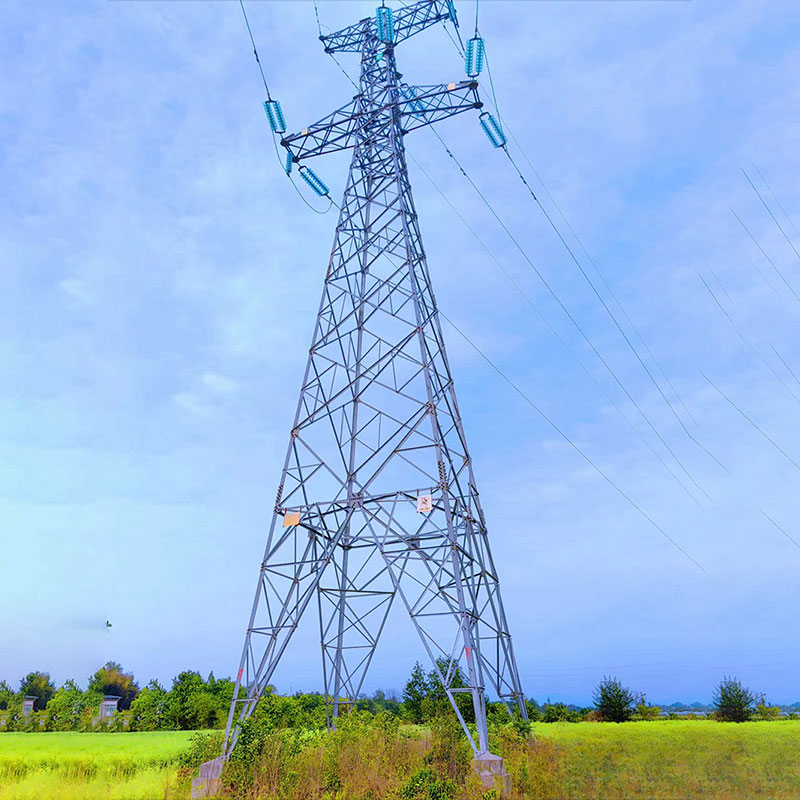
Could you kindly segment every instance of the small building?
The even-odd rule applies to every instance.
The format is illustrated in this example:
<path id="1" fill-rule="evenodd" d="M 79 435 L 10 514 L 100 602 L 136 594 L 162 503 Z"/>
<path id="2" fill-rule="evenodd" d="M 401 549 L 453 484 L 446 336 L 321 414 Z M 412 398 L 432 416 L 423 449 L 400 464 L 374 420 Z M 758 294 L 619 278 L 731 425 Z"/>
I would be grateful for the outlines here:
<path id="1" fill-rule="evenodd" d="M 27 716 L 34 712 L 34 706 L 35 702 L 38 698 L 34 696 L 25 696 L 23 700 L 22 707 L 22 715 Z"/>
<path id="2" fill-rule="evenodd" d="M 105 696 L 99 707 L 99 717 L 102 719 L 110 718 L 118 711 L 118 704 L 121 698 L 117 696 Z"/>

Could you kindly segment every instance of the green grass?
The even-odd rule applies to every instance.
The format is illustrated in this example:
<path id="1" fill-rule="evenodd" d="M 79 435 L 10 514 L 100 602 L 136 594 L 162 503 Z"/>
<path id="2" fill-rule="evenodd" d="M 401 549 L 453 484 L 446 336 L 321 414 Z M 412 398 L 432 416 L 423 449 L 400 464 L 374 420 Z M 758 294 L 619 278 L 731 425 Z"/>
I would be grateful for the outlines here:
<path id="1" fill-rule="evenodd" d="M 3 764 L 19 758 L 38 763 L 49 763 L 54 759 L 58 761 L 86 759 L 154 763 L 170 763 L 186 749 L 194 733 L 190 731 L 163 731 L 159 732 L 89 733 L 61 732 L 45 733 L 0 733 L 0 771 Z"/>
<path id="2" fill-rule="evenodd" d="M 187 750 L 192 732 L 177 731 L 148 733 L 0 733 L 0 800 L 32 800 L 40 798 L 63 798 L 69 800 L 150 800 L 182 796 L 186 781 L 180 781 L 178 775 L 178 756 Z"/>
<path id="3" fill-rule="evenodd" d="M 772 800 L 800 798 L 800 721 L 755 722 L 738 724 L 701 720 L 621 724 L 576 723 L 537 724 L 533 727 L 539 743 L 527 751 L 510 754 L 509 767 L 519 796 L 565 800 L 646 798 L 652 800 L 750 800 L 757 798 Z M 526 783 L 526 774 L 532 779 Z"/>

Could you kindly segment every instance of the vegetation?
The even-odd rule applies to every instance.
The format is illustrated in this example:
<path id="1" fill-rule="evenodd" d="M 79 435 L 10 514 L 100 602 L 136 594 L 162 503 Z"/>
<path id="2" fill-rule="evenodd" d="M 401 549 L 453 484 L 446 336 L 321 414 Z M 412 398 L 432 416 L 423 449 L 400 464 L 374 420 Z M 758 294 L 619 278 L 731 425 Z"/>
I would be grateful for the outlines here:
<path id="1" fill-rule="evenodd" d="M 62 800 L 148 800 L 155 798 L 187 798 L 189 781 L 188 769 L 184 767 L 185 776 L 181 774 L 194 733 L 177 731 L 150 733 L 112 733 L 101 736 L 74 732 L 49 733 L 33 736 L 22 733 L 7 733 L 0 735 L 0 796 L 4 800 L 31 800 L 35 798 L 56 798 Z"/>
<path id="2" fill-rule="evenodd" d="M 45 709 L 48 703 L 55 693 L 55 687 L 51 682 L 49 673 L 41 672 L 31 672 L 22 679 L 20 683 L 20 690 L 19 695 L 20 699 L 27 697 L 35 697 L 34 707 L 34 711 L 40 711 Z"/>
<path id="3" fill-rule="evenodd" d="M 739 723 L 748 721 L 753 715 L 753 707 L 756 698 L 754 694 L 739 681 L 735 678 L 725 677 L 716 688 L 713 699 L 717 712 L 718 718 L 722 720 Z"/>
<path id="4" fill-rule="evenodd" d="M 744 800 L 795 800 L 800 782 L 800 721 L 722 725 L 710 720 L 661 721 L 644 724 L 606 725 L 587 722 L 555 725 L 538 722 L 525 729 L 511 723 L 490 725 L 490 746 L 504 757 L 511 777 L 511 800 Z M 286 699 L 273 695 L 272 713 L 262 715 L 257 734 L 238 750 L 224 778 L 227 799 L 292 800 L 303 798 L 366 798 L 396 800 L 487 800 L 492 797 L 479 789 L 470 768 L 471 754 L 450 713 L 424 725 L 410 725 L 386 712 L 355 711 L 342 719 L 336 731 L 285 726 Z M 12 733 L 0 735 L 0 797 L 4 800 L 53 797 L 65 800 L 140 800 L 188 798 L 190 781 L 201 762 L 219 753 L 222 732 L 166 732 L 117 734 L 49 733 L 33 736 Z"/>
<path id="5" fill-rule="evenodd" d="M 601 720 L 618 723 L 630 720 L 633 715 L 634 696 L 630 690 L 622 685 L 617 678 L 605 677 L 595 689 L 593 699 Z"/>
<path id="6" fill-rule="evenodd" d="M 121 665 L 115 662 L 108 662 L 89 679 L 88 691 L 105 696 L 115 696 L 120 698 L 118 706 L 120 711 L 128 710 L 139 692 L 139 688 L 135 682 L 133 675 L 124 673 Z"/>
<path id="7" fill-rule="evenodd" d="M 229 678 L 216 678 L 212 673 L 205 679 L 196 671 L 186 670 L 174 677 L 168 689 L 154 679 L 141 688 L 135 677 L 116 662 L 107 662 L 88 678 L 86 690 L 71 678 L 57 689 L 46 672 L 32 672 L 22 678 L 16 691 L 5 681 L 0 681 L 0 732 L 112 731 L 117 732 L 218 729 L 225 725 L 235 685 Z M 541 705 L 532 699 L 526 700 L 529 721 L 549 723 L 592 721 L 647 721 L 666 716 L 679 719 L 682 715 L 705 716 L 712 712 L 718 721 L 772 720 L 800 714 L 800 703 L 790 707 L 771 706 L 762 695 L 756 707 L 755 695 L 733 678 L 725 678 L 716 689 L 714 706 L 674 704 L 664 709 L 647 704 L 643 695 L 637 698 L 618 679 L 605 677 L 594 691 L 595 708 L 585 708 L 548 700 Z M 434 670 L 427 671 L 416 663 L 399 699 L 377 690 L 373 695 L 345 701 L 343 708 L 396 717 L 404 724 L 428 725 L 452 711 L 440 676 L 451 674 L 453 687 L 463 687 L 467 683 L 457 664 L 441 659 Z M 321 731 L 327 723 L 324 697 L 315 693 L 280 697 L 270 687 L 254 720 L 265 714 L 271 727 Z M 504 703 L 488 701 L 487 718 L 490 724 L 525 726 L 524 720 L 510 716 Z M 463 717 L 471 724 L 475 719 L 470 694 L 456 693 L 456 702 Z M 119 697 L 118 712 L 107 719 L 99 717 L 99 705 L 105 695 Z M 22 714 L 23 697 L 35 697 L 34 714 Z"/>
<path id="8" fill-rule="evenodd" d="M 196 730 L 202 728 L 224 727 L 235 684 L 229 679 L 216 679 L 212 672 L 205 680 L 197 671 L 184 671 L 174 677 L 169 691 L 153 680 L 141 691 L 133 675 L 125 672 L 122 666 L 115 662 L 108 662 L 90 676 L 85 690 L 71 678 L 56 690 L 46 672 L 31 672 L 20 681 L 19 691 L 14 692 L 6 682 L 0 682 L 0 731 L 129 731 Z M 107 719 L 99 718 L 99 705 L 105 696 L 119 697 L 118 713 Z M 26 716 L 21 710 L 25 696 L 35 697 L 34 713 Z"/>

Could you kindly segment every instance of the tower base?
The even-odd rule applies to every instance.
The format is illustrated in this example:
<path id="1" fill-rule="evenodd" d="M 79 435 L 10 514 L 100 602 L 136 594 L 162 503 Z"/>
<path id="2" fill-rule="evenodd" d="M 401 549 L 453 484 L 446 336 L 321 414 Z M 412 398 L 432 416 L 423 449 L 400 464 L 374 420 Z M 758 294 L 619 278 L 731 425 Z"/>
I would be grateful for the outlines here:
<path id="1" fill-rule="evenodd" d="M 485 790 L 497 789 L 500 796 L 508 796 L 511 786 L 510 775 L 506 772 L 503 758 L 486 751 L 477 754 L 473 761 L 473 768 Z"/>
<path id="2" fill-rule="evenodd" d="M 221 789 L 221 774 L 224 762 L 222 756 L 201 764 L 198 777 L 192 780 L 191 795 L 191 800 L 198 800 L 201 798 L 209 798 L 216 797 L 219 793 Z"/>

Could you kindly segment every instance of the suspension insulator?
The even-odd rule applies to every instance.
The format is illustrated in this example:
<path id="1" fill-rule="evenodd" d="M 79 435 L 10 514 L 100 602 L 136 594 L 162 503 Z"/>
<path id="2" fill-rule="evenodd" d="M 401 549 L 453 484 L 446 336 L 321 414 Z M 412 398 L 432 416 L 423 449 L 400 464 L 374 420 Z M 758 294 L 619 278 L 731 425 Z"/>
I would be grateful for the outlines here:
<path id="1" fill-rule="evenodd" d="M 286 125 L 280 104 L 277 100 L 269 100 L 264 103 L 265 112 L 269 121 L 272 131 L 276 133 L 284 133 L 286 130 Z"/>
<path id="2" fill-rule="evenodd" d="M 447 0 L 447 7 L 448 15 L 450 20 L 454 26 L 458 27 L 458 23 L 457 18 L 455 6 L 453 0 Z"/>
<path id="3" fill-rule="evenodd" d="M 467 75 L 471 77 L 476 77 L 481 73 L 484 62 L 484 40 L 476 36 L 467 41 L 465 53 L 465 70 Z"/>
<path id="4" fill-rule="evenodd" d="M 325 196 L 329 194 L 329 189 L 325 183 L 308 167 L 303 166 L 298 170 L 303 179 L 319 197 Z"/>
<path id="5" fill-rule="evenodd" d="M 293 155 L 290 149 L 287 148 L 285 167 L 286 174 L 289 175 L 291 174 L 293 161 Z"/>
<path id="6" fill-rule="evenodd" d="M 411 113 L 415 116 L 420 116 L 422 111 L 424 111 L 424 105 L 422 101 L 417 98 L 416 88 L 408 86 L 402 86 L 400 90 L 401 96 L 406 100 Z"/>
<path id="7" fill-rule="evenodd" d="M 494 147 L 503 147 L 507 143 L 507 139 L 499 124 L 490 113 L 484 112 L 480 117 L 479 121 L 481 126 Z"/>
<path id="8" fill-rule="evenodd" d="M 384 42 L 391 43 L 394 37 L 394 31 L 393 14 L 391 9 L 384 6 L 376 8 L 376 24 L 379 39 Z"/>

